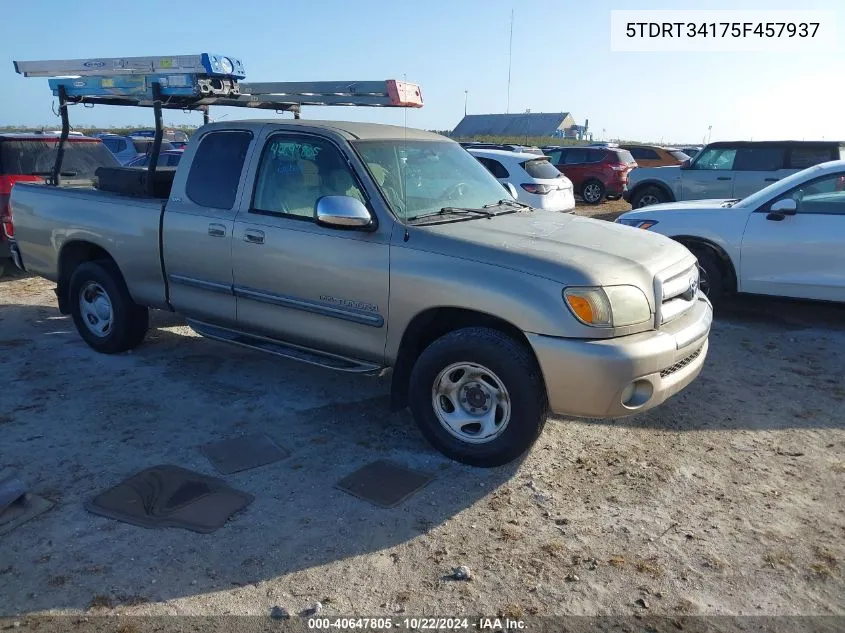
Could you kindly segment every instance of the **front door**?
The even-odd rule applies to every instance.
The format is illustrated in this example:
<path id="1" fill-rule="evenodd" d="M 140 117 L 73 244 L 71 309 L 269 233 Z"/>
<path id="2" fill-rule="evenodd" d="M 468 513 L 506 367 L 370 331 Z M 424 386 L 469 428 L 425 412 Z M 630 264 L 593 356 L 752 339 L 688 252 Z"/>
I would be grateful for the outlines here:
<path id="1" fill-rule="evenodd" d="M 372 210 L 360 184 L 339 148 L 328 138 L 291 132 L 277 132 L 267 136 L 255 173 L 253 190 L 246 195 L 234 223 L 234 236 L 232 249 L 238 326 L 240 330 L 364 360 L 383 362 L 389 290 L 390 225 L 385 223 L 374 231 L 346 230 L 319 225 L 316 221 L 316 204 L 323 195 L 343 195 L 356 197 Z"/>
<path id="2" fill-rule="evenodd" d="M 777 295 L 790 297 L 845 302 L 845 171 L 827 175 L 801 185 L 780 196 L 750 215 L 742 242 L 740 277 L 740 290 L 744 292 Z M 780 216 L 769 214 L 771 204 L 785 198 L 796 200 L 797 210 L 796 215 Z"/>
<path id="3" fill-rule="evenodd" d="M 243 167 L 254 135 L 248 130 L 211 131 L 203 135 L 192 159 L 184 187 L 175 181 L 173 190 L 185 192 L 183 197 L 172 197 L 168 200 L 163 218 L 162 238 L 163 254 L 168 280 L 170 304 L 179 312 L 188 317 L 220 325 L 234 325 L 236 320 L 236 303 L 232 286 L 232 239 L 238 194 L 241 186 Z M 181 171 L 177 169 L 177 179 L 183 176 Z"/>
<path id="4" fill-rule="evenodd" d="M 681 200 L 720 199 L 733 198 L 734 180 L 734 173 L 733 168 L 737 150 L 734 148 L 717 147 L 704 150 L 689 167 L 681 170 Z"/>

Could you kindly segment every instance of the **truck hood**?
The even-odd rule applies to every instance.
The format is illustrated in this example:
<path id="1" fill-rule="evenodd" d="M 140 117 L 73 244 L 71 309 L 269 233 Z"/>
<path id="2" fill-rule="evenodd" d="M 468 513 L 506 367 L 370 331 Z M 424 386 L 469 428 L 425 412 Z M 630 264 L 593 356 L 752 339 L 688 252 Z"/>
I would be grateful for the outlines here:
<path id="1" fill-rule="evenodd" d="M 604 285 L 627 284 L 636 285 L 652 298 L 654 274 L 688 260 L 691 266 L 695 259 L 686 248 L 665 236 L 609 222 L 549 211 L 535 211 L 508 214 L 489 219 L 482 218 L 433 226 L 408 226 L 408 247 L 512 269 L 560 282 L 564 285 Z"/>

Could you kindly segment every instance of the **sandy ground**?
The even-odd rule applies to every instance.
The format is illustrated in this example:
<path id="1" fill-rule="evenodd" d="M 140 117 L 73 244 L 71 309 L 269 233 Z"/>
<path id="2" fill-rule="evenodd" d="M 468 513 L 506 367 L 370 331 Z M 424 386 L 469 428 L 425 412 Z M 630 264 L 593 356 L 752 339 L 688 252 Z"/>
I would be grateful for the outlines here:
<path id="1" fill-rule="evenodd" d="M 717 313 L 706 368 L 691 388 L 655 411 L 617 422 L 554 419 L 524 461 L 495 470 L 478 470 L 450 462 L 426 445 L 407 413 L 388 414 L 384 382 L 325 371 L 200 339 L 172 315 L 156 313 L 146 343 L 129 355 L 96 355 L 77 335 L 69 318 L 59 315 L 49 282 L 20 275 L 0 282 L 0 467 L 15 467 L 35 492 L 56 502 L 54 509 L 0 538 L 0 616 L 49 613 L 196 614 L 296 614 L 320 600 L 325 615 L 436 614 L 704 614 L 844 614 L 845 601 L 845 310 L 767 301 L 735 301 Z M 214 475 L 198 446 L 247 432 L 267 432 L 292 453 L 285 461 L 226 477 L 231 484 L 256 496 L 255 503 L 214 534 L 200 535 L 177 529 L 146 530 L 88 514 L 82 502 L 148 465 L 170 463 Z M 397 508 L 381 510 L 332 487 L 342 476 L 380 457 L 437 474 L 432 484 Z M 460 564 L 473 570 L 471 582 L 445 579 Z M 628 206 L 617 203 L 589 210 L 610 215 Z"/>

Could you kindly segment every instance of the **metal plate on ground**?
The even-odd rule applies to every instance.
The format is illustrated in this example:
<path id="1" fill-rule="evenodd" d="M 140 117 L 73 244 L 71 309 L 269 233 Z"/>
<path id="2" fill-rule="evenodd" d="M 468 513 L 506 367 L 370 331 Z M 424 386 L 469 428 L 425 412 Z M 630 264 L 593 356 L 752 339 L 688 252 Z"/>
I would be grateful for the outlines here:
<path id="1" fill-rule="evenodd" d="M 431 475 L 410 469 L 385 460 L 379 460 L 365 466 L 345 477 L 336 484 L 337 488 L 379 506 L 386 508 L 394 507 L 428 484 L 433 479 Z"/>
<path id="2" fill-rule="evenodd" d="M 267 434 L 254 434 L 220 441 L 207 444 L 200 448 L 219 473 L 224 474 L 229 474 L 262 466 L 285 458 L 290 454 L 286 450 L 278 446 Z"/>
<path id="3" fill-rule="evenodd" d="M 4 535 L 27 521 L 48 510 L 53 506 L 53 502 L 33 494 L 25 494 L 13 502 L 8 504 L 0 514 L 0 535 Z"/>
<path id="4" fill-rule="evenodd" d="M 232 515 L 244 509 L 254 500 L 253 496 L 230 487 L 222 480 L 170 465 L 161 465 L 142 471 L 100 494 L 85 505 L 86 509 L 95 514 L 147 528 L 178 527 L 201 533 L 210 533 L 223 526 Z"/>

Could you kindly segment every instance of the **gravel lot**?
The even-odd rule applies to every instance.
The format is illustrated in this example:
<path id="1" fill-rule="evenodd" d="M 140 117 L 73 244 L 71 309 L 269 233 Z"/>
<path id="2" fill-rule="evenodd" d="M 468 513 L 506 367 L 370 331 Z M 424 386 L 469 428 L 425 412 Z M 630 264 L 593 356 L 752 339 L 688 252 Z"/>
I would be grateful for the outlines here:
<path id="1" fill-rule="evenodd" d="M 147 342 L 133 353 L 111 357 L 95 354 L 77 335 L 69 318 L 59 315 L 49 282 L 20 275 L 0 281 L 0 467 L 15 467 L 35 492 L 56 502 L 54 509 L 0 538 L 0 615 L 47 613 L 199 614 L 296 614 L 320 600 L 324 614 L 627 614 L 647 611 L 652 614 L 845 614 L 845 310 L 770 301 L 734 301 L 718 312 L 705 370 L 690 388 L 656 411 L 612 423 L 559 418 L 551 421 L 532 452 L 520 463 L 493 470 L 476 470 L 447 461 L 425 443 L 407 413 L 388 414 L 384 381 L 329 372 L 200 339 L 171 314 L 155 313 Z M 169 463 L 215 475 L 198 446 L 247 432 L 267 432 L 292 453 L 285 461 L 225 478 L 234 486 L 255 495 L 255 503 L 216 533 L 204 536 L 181 530 L 146 530 L 88 514 L 81 504 L 97 493 L 146 466 Z M 380 457 L 437 474 L 429 486 L 396 509 L 379 509 L 333 488 L 339 478 Z M 588 211 L 608 219 L 628 205 L 617 201 Z M 448 580 L 444 577 L 461 564 L 473 570 L 470 582 Z"/>

